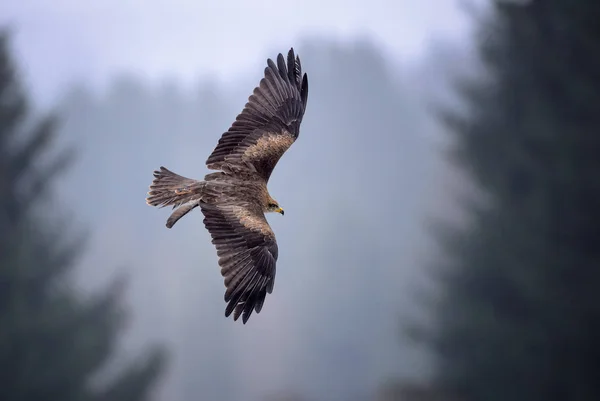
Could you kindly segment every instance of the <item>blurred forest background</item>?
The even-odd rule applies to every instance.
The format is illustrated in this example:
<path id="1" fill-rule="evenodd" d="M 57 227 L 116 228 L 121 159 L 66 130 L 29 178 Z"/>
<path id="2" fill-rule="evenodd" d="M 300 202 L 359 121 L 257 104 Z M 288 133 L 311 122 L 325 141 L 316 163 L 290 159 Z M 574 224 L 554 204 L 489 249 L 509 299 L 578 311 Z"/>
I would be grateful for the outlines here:
<path id="1" fill-rule="evenodd" d="M 197 212 L 170 231 L 163 226 L 169 212 L 150 208 L 143 202 L 154 169 L 162 164 L 186 176 L 203 177 L 205 159 L 238 113 L 261 76 L 265 60 L 290 47 L 265 52 L 263 63 L 229 86 L 207 78 L 191 89 L 168 80 L 157 86 L 131 74 L 116 77 L 103 93 L 83 83 L 69 86 L 49 107 L 41 107 L 27 83 L 12 46 L 19 30 L 5 25 L 0 36 L 0 377 L 2 401 L 422 401 L 591 400 L 600 398 L 600 322 L 597 285 L 600 281 L 600 136 L 600 37 L 600 3 L 584 0 L 487 1 L 487 6 L 472 14 L 473 46 L 433 42 L 418 63 L 394 64 L 374 39 L 345 41 L 313 36 L 293 45 L 310 79 L 309 103 L 299 140 L 277 165 L 269 189 L 287 210 L 285 218 L 268 216 L 280 245 L 277 282 L 262 311 L 245 326 L 224 318 L 223 286 L 214 249 Z"/>

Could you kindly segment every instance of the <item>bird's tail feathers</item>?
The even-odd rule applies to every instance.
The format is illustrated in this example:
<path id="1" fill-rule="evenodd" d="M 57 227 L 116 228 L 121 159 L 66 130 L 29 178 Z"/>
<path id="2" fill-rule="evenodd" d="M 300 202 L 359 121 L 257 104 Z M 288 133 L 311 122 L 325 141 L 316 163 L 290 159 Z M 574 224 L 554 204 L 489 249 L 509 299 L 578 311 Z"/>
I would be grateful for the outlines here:
<path id="1" fill-rule="evenodd" d="M 182 217 L 199 204 L 197 203 L 201 200 L 205 182 L 184 177 L 173 172 L 161 166 L 159 170 L 154 171 L 154 178 L 150 186 L 146 199 L 146 203 L 151 206 L 160 207 L 171 206 L 178 209 L 171 214 L 167 223 L 167 227 L 171 227 Z"/>

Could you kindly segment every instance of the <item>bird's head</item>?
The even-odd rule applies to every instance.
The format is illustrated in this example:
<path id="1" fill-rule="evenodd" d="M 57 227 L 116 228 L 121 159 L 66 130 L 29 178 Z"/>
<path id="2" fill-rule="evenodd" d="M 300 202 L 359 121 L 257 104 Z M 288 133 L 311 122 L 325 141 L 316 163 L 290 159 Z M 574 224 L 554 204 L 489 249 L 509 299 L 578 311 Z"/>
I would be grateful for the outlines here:
<path id="1" fill-rule="evenodd" d="M 268 202 L 267 208 L 267 212 L 272 212 L 279 213 L 282 215 L 284 215 L 284 209 L 279 206 L 278 202 L 272 199 Z"/>

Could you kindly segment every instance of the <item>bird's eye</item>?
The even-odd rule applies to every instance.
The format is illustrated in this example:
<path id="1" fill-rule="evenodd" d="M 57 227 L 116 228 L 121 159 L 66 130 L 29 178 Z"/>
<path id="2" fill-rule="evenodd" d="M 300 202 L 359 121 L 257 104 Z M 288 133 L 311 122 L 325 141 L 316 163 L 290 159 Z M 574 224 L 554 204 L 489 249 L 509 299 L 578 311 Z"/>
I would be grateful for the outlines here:
<path id="1" fill-rule="evenodd" d="M 273 208 L 277 208 L 278 206 L 275 204 L 271 203 L 270 202 L 269 207 Z"/>

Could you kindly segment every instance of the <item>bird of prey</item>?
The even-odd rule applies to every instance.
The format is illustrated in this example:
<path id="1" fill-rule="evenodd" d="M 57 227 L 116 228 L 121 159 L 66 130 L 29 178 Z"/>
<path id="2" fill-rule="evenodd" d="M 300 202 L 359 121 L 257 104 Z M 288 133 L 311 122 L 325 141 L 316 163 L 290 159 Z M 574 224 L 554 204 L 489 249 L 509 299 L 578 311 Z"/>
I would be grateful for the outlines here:
<path id="1" fill-rule="evenodd" d="M 260 313 L 267 294 L 273 291 L 278 253 L 278 245 L 274 234 L 265 217 L 266 212 L 275 212 L 284 215 L 284 210 L 268 192 L 267 185 L 270 176 L 278 161 L 297 139 L 307 103 L 308 93 L 308 74 L 303 75 L 300 60 L 291 47 L 286 58 L 279 53 L 275 62 L 268 58 L 263 78 L 250 96 L 242 111 L 227 131 L 223 133 L 215 148 L 206 161 L 206 168 L 217 171 L 206 174 L 203 180 L 190 179 L 177 174 L 162 166 L 155 173 L 146 198 L 146 204 L 158 207 L 172 206 L 174 210 L 165 224 L 169 229 L 181 218 L 198 206 L 204 216 L 203 222 L 210 235 L 215 246 L 225 286 L 226 318 L 232 314 L 235 322 L 241 315 L 244 325 L 253 312 Z"/>

